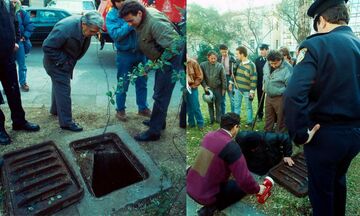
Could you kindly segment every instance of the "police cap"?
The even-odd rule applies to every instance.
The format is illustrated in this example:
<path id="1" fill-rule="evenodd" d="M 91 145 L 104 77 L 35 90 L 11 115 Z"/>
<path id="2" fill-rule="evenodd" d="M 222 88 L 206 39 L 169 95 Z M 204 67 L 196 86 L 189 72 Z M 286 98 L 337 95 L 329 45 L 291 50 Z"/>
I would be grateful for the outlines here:
<path id="1" fill-rule="evenodd" d="M 259 48 L 259 49 L 263 50 L 264 49 L 268 50 L 269 49 L 269 45 L 267 44 L 261 44 Z"/>
<path id="2" fill-rule="evenodd" d="M 307 15 L 314 18 L 315 15 L 320 14 L 326 10 L 327 9 L 333 7 L 342 3 L 345 3 L 349 0 L 315 0 L 315 1 L 310 7 L 307 12 Z"/>

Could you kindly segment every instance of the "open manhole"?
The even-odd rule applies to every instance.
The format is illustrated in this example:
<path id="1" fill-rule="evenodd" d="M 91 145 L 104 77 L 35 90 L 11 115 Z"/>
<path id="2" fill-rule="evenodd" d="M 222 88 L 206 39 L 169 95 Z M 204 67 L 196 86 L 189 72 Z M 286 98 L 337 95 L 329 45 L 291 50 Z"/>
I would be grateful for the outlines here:
<path id="1" fill-rule="evenodd" d="M 149 175 L 145 168 L 126 146 L 116 134 L 112 133 L 106 133 L 106 134 L 79 140 L 70 143 L 71 148 L 76 157 L 76 160 L 80 168 L 81 173 L 91 193 L 96 197 L 101 197 L 116 190 L 120 189 L 144 180 L 148 178 Z"/>
<path id="2" fill-rule="evenodd" d="M 279 184 L 286 188 L 289 192 L 293 193 L 296 197 L 303 197 L 307 195 L 308 191 L 308 180 L 307 169 L 305 159 L 303 152 L 302 152 L 292 157 L 295 164 L 291 167 L 286 164 L 282 162 L 280 163 L 269 171 L 269 175 Z"/>
<path id="3" fill-rule="evenodd" d="M 83 189 L 79 183 L 73 171 L 61 153 L 53 142 L 49 141 L 26 148 L 8 153 L 3 155 L 4 161 L 2 169 L 2 179 L 4 188 L 6 192 L 6 204 L 10 215 L 49 215 L 81 199 L 83 195 Z"/>

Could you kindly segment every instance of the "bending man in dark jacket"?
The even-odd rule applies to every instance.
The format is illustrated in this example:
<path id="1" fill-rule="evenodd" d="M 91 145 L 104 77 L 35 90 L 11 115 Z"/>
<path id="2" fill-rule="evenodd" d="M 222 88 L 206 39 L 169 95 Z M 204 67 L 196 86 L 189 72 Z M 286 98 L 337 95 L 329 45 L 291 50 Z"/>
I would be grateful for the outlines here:
<path id="1" fill-rule="evenodd" d="M 19 48 L 18 43 L 20 39 L 19 31 L 17 22 L 15 18 L 15 11 L 13 5 L 8 1 L 0 0 L 0 79 L 6 95 L 11 113 L 11 117 L 13 124 L 12 128 L 15 130 L 38 131 L 40 127 L 25 120 L 25 113 L 22 107 L 17 75 L 15 60 L 15 51 Z M 0 145 L 10 144 L 11 140 L 5 129 L 4 123 L 6 118 L 0 109 Z"/>
<path id="2" fill-rule="evenodd" d="M 175 27 L 165 15 L 153 8 L 145 8 L 142 4 L 137 1 L 125 1 L 120 13 L 120 15 L 129 25 L 134 27 L 137 33 L 137 37 L 140 50 L 144 53 L 147 58 L 154 62 L 166 59 L 169 63 L 164 65 L 161 69 L 156 70 L 155 74 L 154 95 L 153 94 L 154 103 L 150 121 L 144 121 L 143 123 L 149 126 L 150 129 L 135 136 L 135 139 L 139 141 L 154 141 L 160 139 L 160 131 L 165 127 L 167 112 L 173 90 L 175 86 L 175 83 L 172 79 L 174 71 L 183 70 L 182 59 L 182 52 L 184 49 L 184 42 L 179 40 L 179 35 L 175 29 Z M 168 50 L 174 50 L 175 48 L 179 54 L 171 53 Z"/>
<path id="3" fill-rule="evenodd" d="M 103 24 L 103 19 L 99 13 L 95 12 L 89 12 L 82 16 L 71 16 L 62 20 L 57 23 L 49 35 L 45 40 L 43 44 L 44 57 L 43 61 L 45 70 L 51 78 L 52 82 L 52 102 L 50 112 L 53 115 L 58 115 L 59 123 L 61 128 L 72 131 L 82 131 L 82 127 L 75 123 L 72 118 L 71 103 L 71 91 L 70 82 L 76 62 L 85 54 L 90 44 L 91 37 L 99 32 Z"/>
<path id="4" fill-rule="evenodd" d="M 263 175 L 267 173 L 270 169 L 276 165 L 283 159 L 284 162 L 291 166 L 294 164 L 293 160 L 291 159 L 292 151 L 292 144 L 288 134 L 278 133 L 260 132 L 248 131 L 244 131 L 237 134 L 235 140 L 239 144 L 242 151 L 245 157 L 249 170 L 254 173 L 259 175 Z"/>

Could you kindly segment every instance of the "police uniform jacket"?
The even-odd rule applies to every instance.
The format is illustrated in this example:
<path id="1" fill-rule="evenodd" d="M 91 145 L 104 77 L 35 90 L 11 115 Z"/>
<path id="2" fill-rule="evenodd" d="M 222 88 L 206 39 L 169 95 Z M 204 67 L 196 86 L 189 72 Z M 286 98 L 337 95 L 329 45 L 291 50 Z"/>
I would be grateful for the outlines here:
<path id="1" fill-rule="evenodd" d="M 317 123 L 321 125 L 334 125 L 350 127 L 360 127 L 360 40 L 352 31 L 350 27 L 346 26 L 340 26 L 327 33 L 317 34 L 308 37 L 300 46 L 300 51 L 297 62 L 285 93 L 285 119 L 289 132 L 295 143 L 301 144 L 305 143 L 308 138 L 307 130 L 310 129 Z"/>

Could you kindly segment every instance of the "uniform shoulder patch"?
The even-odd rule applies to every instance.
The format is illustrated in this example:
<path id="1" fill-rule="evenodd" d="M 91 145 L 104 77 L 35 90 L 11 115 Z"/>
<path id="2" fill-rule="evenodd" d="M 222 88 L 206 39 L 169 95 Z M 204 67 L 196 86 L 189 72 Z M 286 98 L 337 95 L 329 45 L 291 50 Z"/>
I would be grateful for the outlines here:
<path id="1" fill-rule="evenodd" d="M 307 51 L 307 48 L 302 48 L 299 52 L 299 53 L 296 60 L 296 64 L 300 63 L 304 58 Z"/>

